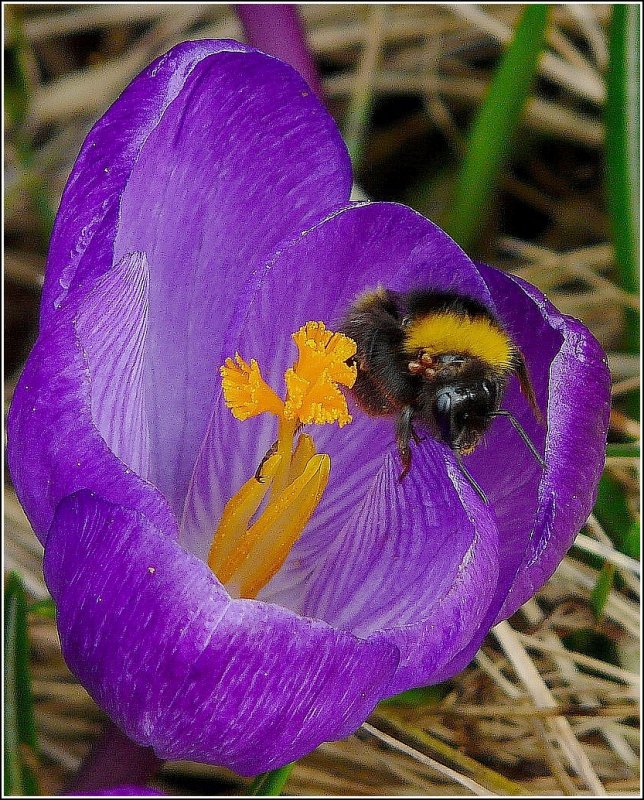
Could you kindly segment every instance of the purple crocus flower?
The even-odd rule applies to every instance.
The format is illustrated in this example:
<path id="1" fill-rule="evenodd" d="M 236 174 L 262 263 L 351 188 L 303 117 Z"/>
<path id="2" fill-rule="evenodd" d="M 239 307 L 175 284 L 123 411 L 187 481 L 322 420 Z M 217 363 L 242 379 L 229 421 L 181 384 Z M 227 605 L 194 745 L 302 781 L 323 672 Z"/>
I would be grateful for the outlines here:
<path id="1" fill-rule="evenodd" d="M 9 420 L 9 460 L 16 489 L 45 550 L 44 574 L 54 599 L 64 659 L 96 701 L 135 742 L 152 746 L 159 757 L 219 763 L 245 775 L 272 769 L 357 729 L 381 698 L 452 676 L 470 661 L 491 625 L 509 616 L 549 578 L 591 510 L 602 465 L 608 418 L 609 380 L 604 353 L 582 323 L 559 313 L 536 288 L 494 269 L 474 264 L 444 232 L 409 208 L 393 203 L 349 203 L 351 176 L 348 154 L 330 117 L 297 73 L 282 62 L 232 41 L 199 41 L 180 44 L 138 76 L 89 134 L 73 170 L 56 219 L 43 292 L 40 334 L 15 393 Z M 273 476 L 276 461 L 264 460 L 277 436 L 273 414 L 230 414 L 218 369 L 225 361 L 251 395 L 263 379 L 273 388 L 275 408 L 282 408 L 282 376 L 294 361 L 293 333 L 315 320 L 334 332 L 356 293 L 379 284 L 401 292 L 417 286 L 464 293 L 493 308 L 524 354 L 547 426 L 537 423 L 513 378 L 504 400 L 546 460 L 544 471 L 505 420 L 498 418 L 466 464 L 490 500 L 484 503 L 458 467 L 451 450 L 430 437 L 413 448 L 412 470 L 402 482 L 392 420 L 371 418 L 351 407 L 351 425 L 309 426 L 313 482 L 311 509 L 302 514 L 296 497 L 287 508 L 289 520 L 300 514 L 300 538 L 263 584 L 242 598 L 231 595 L 206 563 L 216 529 L 262 462 Z M 346 423 L 348 414 L 336 408 L 329 416 Z M 291 373 L 291 400 L 302 377 Z M 326 371 L 343 382 L 338 364 Z"/>

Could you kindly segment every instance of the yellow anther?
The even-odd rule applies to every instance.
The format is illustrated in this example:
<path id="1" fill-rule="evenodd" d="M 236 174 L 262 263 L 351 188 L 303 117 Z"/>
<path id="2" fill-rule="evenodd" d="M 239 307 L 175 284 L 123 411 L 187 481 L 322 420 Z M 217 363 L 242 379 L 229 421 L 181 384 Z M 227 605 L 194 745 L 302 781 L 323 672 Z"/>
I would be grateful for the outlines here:
<path id="1" fill-rule="evenodd" d="M 316 455 L 309 462 L 303 473 L 266 510 L 259 520 L 250 528 L 234 554 L 221 568 L 219 577 L 223 584 L 232 583 L 231 589 L 238 589 L 240 597 L 253 598 L 280 568 L 317 506 L 327 484 L 330 470 L 330 460 L 328 455 Z"/>
<path id="2" fill-rule="evenodd" d="M 257 362 L 253 359 L 248 364 L 239 354 L 235 354 L 235 360 L 228 358 L 220 369 L 224 399 L 227 406 L 238 420 L 244 420 L 267 411 L 278 415 L 282 413 L 284 403 L 263 379 Z"/>
<path id="3" fill-rule="evenodd" d="M 301 434 L 298 438 L 298 440 L 292 456 L 289 472 L 287 478 L 289 484 L 298 478 L 303 472 L 311 458 L 316 454 L 316 449 L 312 437 L 307 434 Z"/>
<path id="4" fill-rule="evenodd" d="M 242 487 L 226 504 L 212 542 L 208 558 L 208 564 L 214 573 L 218 574 L 223 563 L 230 556 L 246 533 L 251 519 L 258 509 L 269 489 L 276 471 L 282 458 L 278 455 L 273 455 L 266 460 L 262 467 L 261 474 L 261 481 L 257 480 L 255 476 L 247 481 Z"/>

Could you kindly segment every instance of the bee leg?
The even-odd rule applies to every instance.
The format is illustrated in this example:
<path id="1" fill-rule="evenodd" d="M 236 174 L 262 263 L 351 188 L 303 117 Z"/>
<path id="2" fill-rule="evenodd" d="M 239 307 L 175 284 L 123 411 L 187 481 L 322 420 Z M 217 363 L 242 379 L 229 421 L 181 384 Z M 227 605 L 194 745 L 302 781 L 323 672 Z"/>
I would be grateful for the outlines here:
<path id="1" fill-rule="evenodd" d="M 484 504 L 488 505 L 488 500 L 484 492 L 471 474 L 464 465 L 460 455 L 456 452 L 456 460 L 459 467 L 465 477 L 484 503 Z"/>
<path id="2" fill-rule="evenodd" d="M 258 483 L 263 483 L 262 470 L 264 465 L 268 459 L 278 451 L 279 440 L 276 440 L 267 451 L 260 463 L 254 476 Z M 294 435 L 297 435 L 305 425 L 303 423 L 298 423 L 295 430 Z"/>
<path id="3" fill-rule="evenodd" d="M 415 436 L 411 420 L 413 415 L 413 410 L 411 406 L 405 406 L 397 418 L 396 427 L 396 439 L 403 467 L 403 470 L 399 477 L 401 482 L 408 473 L 411 466 L 411 458 L 410 439 Z"/>
<path id="4" fill-rule="evenodd" d="M 416 444 L 420 444 L 423 440 L 424 442 L 425 437 L 421 437 L 416 431 L 413 426 L 410 423 L 411 435 L 413 439 Z"/>
<path id="5" fill-rule="evenodd" d="M 262 459 L 259 465 L 255 474 L 255 479 L 259 484 L 264 483 L 264 479 L 262 476 L 262 470 L 265 463 L 269 458 L 277 452 L 279 442 L 276 440 L 271 446 L 266 453 Z"/>

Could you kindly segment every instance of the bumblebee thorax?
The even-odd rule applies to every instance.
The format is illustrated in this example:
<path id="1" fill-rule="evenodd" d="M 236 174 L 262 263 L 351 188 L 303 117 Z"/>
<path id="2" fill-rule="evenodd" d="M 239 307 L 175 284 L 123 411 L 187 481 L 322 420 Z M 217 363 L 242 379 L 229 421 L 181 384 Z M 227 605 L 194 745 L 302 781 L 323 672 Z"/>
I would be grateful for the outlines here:
<path id="1" fill-rule="evenodd" d="M 482 359 L 466 352 L 453 351 L 443 352 L 435 352 L 425 349 L 408 358 L 407 368 L 410 373 L 433 383 L 441 383 L 450 382 L 459 378 L 466 382 L 475 382 L 486 377 L 495 377 L 502 374 L 502 370 L 496 369 Z"/>
<path id="2" fill-rule="evenodd" d="M 449 367 L 464 366 L 468 363 L 478 361 L 495 371 L 509 372 L 512 368 L 515 349 L 509 336 L 492 318 L 485 316 L 469 316 L 448 311 L 438 311 L 407 319 L 404 328 L 404 351 L 413 357 L 409 361 L 417 361 L 423 358 L 427 361 L 432 360 L 435 365 Z"/>

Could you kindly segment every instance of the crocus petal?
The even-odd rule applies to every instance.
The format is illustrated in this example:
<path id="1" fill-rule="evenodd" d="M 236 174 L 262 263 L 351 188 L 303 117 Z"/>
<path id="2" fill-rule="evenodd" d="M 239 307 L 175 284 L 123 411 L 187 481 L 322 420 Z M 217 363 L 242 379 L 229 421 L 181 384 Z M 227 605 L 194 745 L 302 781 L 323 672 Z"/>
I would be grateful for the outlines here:
<path id="1" fill-rule="evenodd" d="M 429 438 L 414 449 L 414 467 L 403 482 L 399 482 L 400 467 L 398 458 L 390 454 L 364 494 L 335 535 L 331 529 L 325 552 L 298 593 L 283 598 L 279 593 L 271 599 L 364 637 L 377 631 L 399 648 L 401 660 L 389 693 L 428 683 L 439 668 L 467 645 L 485 617 L 496 588 L 498 572 L 498 534 L 493 517 L 442 446 Z M 265 596 L 276 590 L 268 585 Z"/>
<path id="2" fill-rule="evenodd" d="M 149 429 L 145 404 L 144 361 L 146 353 L 149 285 L 149 272 L 144 254 L 130 254 L 97 280 L 91 291 L 81 298 L 74 322 L 79 341 L 88 363 L 91 392 L 91 412 L 94 423 L 111 450 L 139 476 L 146 478 L 149 471 Z"/>
<path id="3" fill-rule="evenodd" d="M 43 330 L 56 315 L 56 308 L 89 288 L 94 280 L 131 252 L 145 252 L 151 272 L 148 350 L 144 379 L 150 435 L 150 477 L 180 515 L 187 484 L 212 406 L 221 346 L 239 290 L 252 270 L 262 266 L 281 239 L 295 234 L 331 209 L 348 201 L 351 183 L 349 159 L 334 122 L 303 80 L 289 65 L 234 42 L 201 41 L 179 45 L 155 62 L 132 83 L 89 134 L 75 166 L 61 204 L 48 261 L 42 309 Z"/>
<path id="4" fill-rule="evenodd" d="M 375 637 L 365 641 L 315 620 L 258 601 L 232 601 L 205 564 L 184 550 L 170 537 L 153 527 L 144 515 L 109 503 L 92 493 L 82 491 L 60 503 L 48 538 L 44 566 L 46 581 L 55 601 L 62 648 L 67 663 L 96 701 L 136 743 L 153 747 L 160 758 L 183 758 L 220 764 L 246 775 L 271 769 L 302 756 L 323 741 L 346 736 L 362 723 L 384 692 L 398 661 L 397 649 Z"/>
<path id="5" fill-rule="evenodd" d="M 8 418 L 8 461 L 17 494 L 40 540 L 44 543 L 56 507 L 61 499 L 82 488 L 94 489 L 110 500 L 137 509 L 173 536 L 178 536 L 177 524 L 164 496 L 128 464 L 127 459 L 137 464 L 144 475 L 146 470 L 147 436 L 140 387 L 146 323 L 146 277 L 145 259 L 139 255 L 128 257 L 97 282 L 93 289 L 62 309 L 37 341 L 17 385 Z"/>
<path id="6" fill-rule="evenodd" d="M 503 584 L 504 601 L 496 620 L 507 618 L 548 579 L 570 546 L 592 509 L 596 496 L 596 488 L 603 468 L 610 409 L 610 377 L 605 354 L 596 340 L 582 323 L 557 311 L 541 292 L 523 281 L 481 265 L 481 271 L 501 313 L 524 321 L 522 326 L 516 325 L 515 338 L 541 377 L 548 367 L 549 383 L 545 451 L 546 469 L 541 480 L 538 503 L 532 527 L 520 526 L 519 535 L 523 534 L 524 540 L 519 547 L 506 522 L 501 532 L 502 560 L 512 578 L 512 585 Z M 521 470 L 520 454 L 515 449 L 513 455 L 517 470 Z M 523 498 L 515 495 L 513 507 L 519 509 Z M 523 452 L 522 462 L 530 461 L 531 454 Z M 516 569 L 517 551 L 522 554 Z M 556 351 L 552 353 L 554 342 L 560 343 Z"/>

